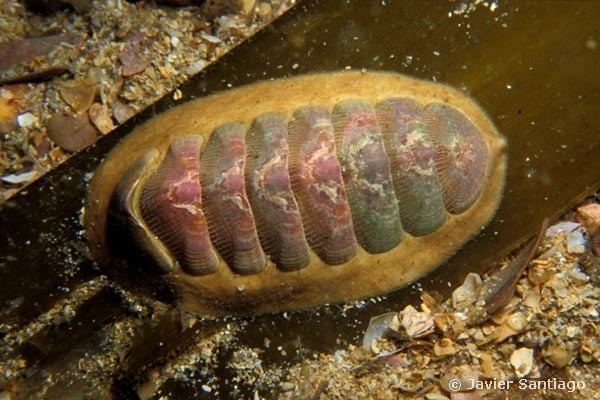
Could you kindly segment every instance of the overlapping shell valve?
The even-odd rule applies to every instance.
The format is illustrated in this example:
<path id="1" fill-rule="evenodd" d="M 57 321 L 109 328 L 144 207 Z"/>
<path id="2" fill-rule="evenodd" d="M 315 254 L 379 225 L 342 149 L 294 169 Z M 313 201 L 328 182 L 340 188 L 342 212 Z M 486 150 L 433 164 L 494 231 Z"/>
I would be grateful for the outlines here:
<path id="1" fill-rule="evenodd" d="M 355 98 L 340 101 L 331 109 L 318 105 L 302 105 L 290 116 L 274 112 L 258 115 L 249 127 L 240 122 L 225 123 L 215 128 L 206 143 L 199 133 L 175 137 L 164 154 L 153 148 L 133 162 L 116 186 L 111 207 L 137 246 L 165 272 L 180 268 L 184 273 L 196 276 L 211 275 L 224 263 L 235 273 L 241 275 L 259 274 L 271 261 L 279 271 L 296 271 L 305 268 L 315 255 L 328 265 L 344 264 L 356 256 L 359 246 L 371 254 L 384 253 L 398 246 L 406 235 L 427 236 L 440 228 L 451 214 L 460 214 L 473 205 L 486 183 L 490 156 L 483 135 L 465 115 L 450 105 L 434 102 L 424 105 L 409 97 L 392 97 L 376 103 Z"/>

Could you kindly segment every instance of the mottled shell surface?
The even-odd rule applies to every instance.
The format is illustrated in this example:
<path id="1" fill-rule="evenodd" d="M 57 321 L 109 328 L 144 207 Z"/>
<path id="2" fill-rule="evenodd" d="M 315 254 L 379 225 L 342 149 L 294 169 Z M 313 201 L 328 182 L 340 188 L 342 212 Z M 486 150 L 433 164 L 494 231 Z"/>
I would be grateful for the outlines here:
<path id="1" fill-rule="evenodd" d="M 314 307 L 326 303 L 347 301 L 385 293 L 414 281 L 446 260 L 491 219 L 501 199 L 506 165 L 505 142 L 479 107 L 462 93 L 442 85 L 385 72 L 344 72 L 308 75 L 253 84 L 183 104 L 140 125 L 113 149 L 96 171 L 90 185 L 84 221 L 94 257 L 102 264 L 122 263 L 125 256 L 111 247 L 113 224 L 126 240 L 121 247 L 130 248 L 140 273 L 155 274 L 172 288 L 182 309 L 209 315 L 245 315 Z"/>

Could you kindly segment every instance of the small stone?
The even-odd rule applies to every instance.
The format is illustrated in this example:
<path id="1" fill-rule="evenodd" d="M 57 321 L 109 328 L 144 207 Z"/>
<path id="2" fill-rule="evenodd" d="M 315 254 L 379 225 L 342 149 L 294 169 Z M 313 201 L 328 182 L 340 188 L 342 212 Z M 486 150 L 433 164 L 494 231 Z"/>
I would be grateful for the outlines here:
<path id="1" fill-rule="evenodd" d="M 20 114 L 17 118 L 17 122 L 20 127 L 25 128 L 31 128 L 37 121 L 36 117 L 31 113 L 27 112 L 28 113 Z"/>
<path id="2" fill-rule="evenodd" d="M 37 133 L 33 135 L 32 140 L 34 146 L 37 151 L 37 155 L 42 159 L 51 149 L 51 144 L 48 139 L 46 134 L 38 131 Z"/>
<path id="3" fill-rule="evenodd" d="M 594 234 L 600 230 L 600 204 L 592 203 L 578 208 L 577 211 L 579 219 L 584 225 L 586 229 L 590 234 Z"/>
<path id="4" fill-rule="evenodd" d="M 541 304 L 540 292 L 539 288 L 534 287 L 525 292 L 523 296 L 523 300 L 522 304 L 525 306 L 534 310 L 538 310 L 540 308 Z"/>
<path id="5" fill-rule="evenodd" d="M 144 71 L 149 66 L 149 62 L 142 56 L 143 50 L 142 41 L 143 37 L 137 33 L 132 35 L 128 35 L 128 38 L 124 47 L 119 54 L 119 59 L 121 62 L 123 67 L 121 72 L 122 76 L 128 77 Z"/>
<path id="6" fill-rule="evenodd" d="M 525 347 L 514 350 L 510 357 L 510 362 L 514 369 L 517 377 L 521 378 L 528 375 L 531 371 L 533 366 L 533 350 Z"/>
<path id="7" fill-rule="evenodd" d="M 131 106 L 120 102 L 116 102 L 112 107 L 113 115 L 119 125 L 123 123 L 135 115 L 136 113 L 135 109 Z"/>
<path id="8" fill-rule="evenodd" d="M 74 152 L 81 150 L 96 141 L 98 132 L 94 126 L 90 122 L 87 113 L 79 116 L 74 116 L 64 113 L 57 113 L 52 116 L 48 122 L 47 127 L 49 136 L 58 146 L 67 151 Z"/>
<path id="9" fill-rule="evenodd" d="M 90 108 L 88 112 L 91 121 L 102 134 L 106 134 L 114 129 L 115 127 L 112 120 L 112 113 L 110 109 L 106 106 L 98 103 L 94 103 Z"/>
<path id="10" fill-rule="evenodd" d="M 295 386 L 292 382 L 283 382 L 280 384 L 280 388 L 282 392 L 287 392 L 293 390 Z"/>
<path id="11" fill-rule="evenodd" d="M 528 278 L 531 283 L 535 286 L 541 285 L 549 280 L 553 276 L 552 271 L 545 267 L 540 265 L 535 265 L 530 267 L 528 271 Z"/>

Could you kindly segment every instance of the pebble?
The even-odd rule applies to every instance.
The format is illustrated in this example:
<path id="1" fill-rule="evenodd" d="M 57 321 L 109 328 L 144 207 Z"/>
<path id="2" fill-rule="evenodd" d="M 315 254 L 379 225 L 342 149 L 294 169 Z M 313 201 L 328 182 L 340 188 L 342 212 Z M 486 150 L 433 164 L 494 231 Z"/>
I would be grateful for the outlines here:
<path id="1" fill-rule="evenodd" d="M 280 387 L 280 388 L 283 392 L 287 392 L 292 390 L 296 387 L 295 386 L 292 382 L 281 382 Z"/>
<path id="2" fill-rule="evenodd" d="M 37 121 L 36 117 L 31 113 L 28 112 L 23 114 L 18 115 L 17 120 L 18 125 L 23 128 L 31 128 Z"/>
<path id="3" fill-rule="evenodd" d="M 64 113 L 57 113 L 52 116 L 48 122 L 47 127 L 49 137 L 60 147 L 66 151 L 75 152 L 80 150 L 95 142 L 98 132 L 89 120 L 88 115 L 84 114 L 79 116 L 74 116 Z"/>
<path id="4" fill-rule="evenodd" d="M 578 208 L 577 211 L 579 218 L 585 226 L 587 231 L 591 234 L 593 234 L 600 230 L 600 204 L 593 203 Z"/>
<path id="5" fill-rule="evenodd" d="M 122 64 L 122 69 L 121 74 L 126 77 L 131 76 L 144 71 L 150 64 L 142 55 L 144 49 L 142 45 L 143 36 L 138 34 L 128 35 L 126 43 L 124 47 L 119 54 L 119 59 Z"/>

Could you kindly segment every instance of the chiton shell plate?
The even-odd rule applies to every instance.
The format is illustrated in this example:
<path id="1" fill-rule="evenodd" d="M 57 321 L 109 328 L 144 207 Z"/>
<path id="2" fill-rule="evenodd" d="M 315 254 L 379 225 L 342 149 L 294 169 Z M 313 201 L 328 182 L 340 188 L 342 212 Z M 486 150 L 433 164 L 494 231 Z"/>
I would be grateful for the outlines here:
<path id="1" fill-rule="evenodd" d="M 386 72 L 339 72 L 308 75 L 257 83 L 182 104 L 139 125 L 113 149 L 94 173 L 85 207 L 85 225 L 93 256 L 103 265 L 123 265 L 126 257 L 112 248 L 110 225 L 115 222 L 145 256 L 137 270 L 158 276 L 172 288 L 182 309 L 208 315 L 247 315 L 306 308 L 386 293 L 412 282 L 445 261 L 491 219 L 501 199 L 506 169 L 506 143 L 483 111 L 465 95 L 447 86 Z"/>

